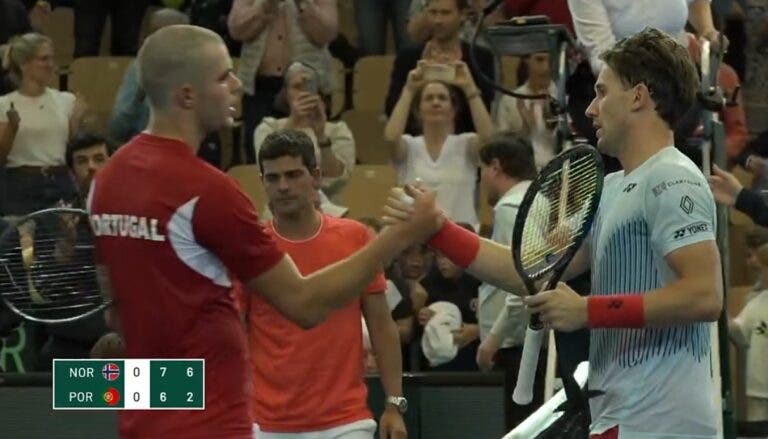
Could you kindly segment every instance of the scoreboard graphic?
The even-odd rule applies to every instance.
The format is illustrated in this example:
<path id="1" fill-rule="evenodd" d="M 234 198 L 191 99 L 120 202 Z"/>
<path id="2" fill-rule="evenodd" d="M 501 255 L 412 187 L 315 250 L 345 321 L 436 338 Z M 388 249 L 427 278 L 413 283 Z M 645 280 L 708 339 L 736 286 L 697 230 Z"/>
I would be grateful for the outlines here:
<path id="1" fill-rule="evenodd" d="M 205 372 L 203 359 L 89 359 L 65 360 L 53 359 L 53 395 L 52 402 L 54 410 L 71 410 L 94 409 L 99 410 L 122 409 L 167 409 L 200 410 L 205 409 Z"/>

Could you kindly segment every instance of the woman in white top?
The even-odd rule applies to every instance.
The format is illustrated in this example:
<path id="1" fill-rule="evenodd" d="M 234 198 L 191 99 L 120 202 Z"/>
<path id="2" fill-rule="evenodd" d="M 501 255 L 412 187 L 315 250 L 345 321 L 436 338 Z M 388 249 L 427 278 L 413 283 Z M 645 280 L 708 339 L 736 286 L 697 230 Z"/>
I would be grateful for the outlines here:
<path id="1" fill-rule="evenodd" d="M 568 5 L 572 16 L 577 37 L 587 50 L 593 72 L 598 75 L 603 63 L 599 58 L 600 54 L 614 45 L 616 41 L 642 31 L 646 27 L 654 27 L 678 38 L 681 43 L 687 47 L 687 39 L 684 34 L 684 28 L 688 20 L 696 30 L 698 35 L 713 42 L 717 41 L 719 34 L 714 26 L 710 8 L 710 0 L 568 0 Z"/>
<path id="2" fill-rule="evenodd" d="M 295 62 L 286 70 L 283 90 L 279 93 L 275 106 L 284 107 L 289 117 L 277 119 L 266 116 L 253 133 L 255 153 L 257 158 L 263 140 L 270 134 L 281 129 L 295 129 L 303 131 L 313 140 L 315 151 L 322 175 L 320 196 L 321 208 L 327 213 L 334 216 L 343 216 L 347 209 L 333 204 L 329 199 L 335 198 L 347 181 L 356 159 L 354 137 L 344 121 L 332 122 L 327 121 L 327 114 L 329 90 L 322 90 L 316 70 L 307 64 Z"/>
<path id="3" fill-rule="evenodd" d="M 454 73 L 445 76 L 448 81 L 430 80 L 429 74 L 435 67 L 421 60 L 415 69 L 409 73 L 405 86 L 385 128 L 384 136 L 392 145 L 391 154 L 401 184 L 412 183 L 418 179 L 437 192 L 437 202 L 451 219 L 470 224 L 477 230 L 479 226 L 476 198 L 476 188 L 479 148 L 482 140 L 486 139 L 494 133 L 493 123 L 466 64 L 460 61 L 451 64 Z M 454 135 L 459 102 L 458 90 L 464 94 L 477 132 Z M 404 134 L 407 120 L 411 111 L 422 126 L 422 135 L 412 136 Z"/>
<path id="4" fill-rule="evenodd" d="M 536 168 L 539 170 L 551 160 L 557 152 L 557 139 L 555 127 L 549 120 L 549 101 L 545 99 L 520 99 L 504 94 L 499 101 L 495 118 L 496 128 L 500 131 L 510 131 L 529 140 L 533 148 Z M 522 80 L 521 76 L 527 76 L 527 80 L 514 91 L 526 95 L 556 95 L 556 87 L 551 79 L 549 63 L 549 53 L 541 52 L 522 57 L 520 71 L 526 74 L 518 74 L 518 81 Z"/>
<path id="5" fill-rule="evenodd" d="M 0 162 L 5 169 L 2 213 L 8 215 L 21 215 L 52 206 L 62 201 L 69 202 L 76 196 L 76 190 L 65 161 L 66 146 L 81 124 L 85 107 L 73 94 L 53 89 L 48 86 L 54 73 L 53 46 L 50 39 L 40 34 L 29 33 L 10 40 L 4 59 L 4 64 L 17 86 L 17 90 L 0 97 Z"/>

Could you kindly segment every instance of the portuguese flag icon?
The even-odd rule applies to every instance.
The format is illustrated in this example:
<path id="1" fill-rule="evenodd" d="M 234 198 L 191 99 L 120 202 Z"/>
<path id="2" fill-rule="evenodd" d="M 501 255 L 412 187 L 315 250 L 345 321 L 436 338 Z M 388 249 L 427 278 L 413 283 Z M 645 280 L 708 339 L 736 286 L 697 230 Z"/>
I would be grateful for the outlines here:
<path id="1" fill-rule="evenodd" d="M 118 403 L 120 399 L 120 395 L 118 390 L 114 387 L 110 387 L 103 393 L 103 400 L 110 406 L 114 406 Z"/>

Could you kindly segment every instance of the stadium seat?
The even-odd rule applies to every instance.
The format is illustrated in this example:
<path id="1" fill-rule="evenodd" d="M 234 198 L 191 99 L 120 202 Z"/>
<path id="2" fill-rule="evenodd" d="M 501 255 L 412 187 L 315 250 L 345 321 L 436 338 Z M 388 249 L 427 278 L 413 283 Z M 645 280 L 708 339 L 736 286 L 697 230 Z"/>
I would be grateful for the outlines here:
<path id="1" fill-rule="evenodd" d="M 379 217 L 390 190 L 397 182 L 394 168 L 388 165 L 357 165 L 351 172 L 349 180 L 338 196 L 338 203 L 349 208 L 348 216 L 357 219 L 365 217 Z"/>
<path id="2" fill-rule="evenodd" d="M 67 7 L 57 7 L 52 12 L 42 31 L 47 36 L 52 39 L 54 44 L 55 60 L 57 65 L 61 68 L 65 68 L 69 66 L 72 61 L 73 57 L 75 43 L 74 42 L 74 13 L 72 9 Z"/>
<path id="3" fill-rule="evenodd" d="M 367 56 L 359 59 L 355 65 L 353 76 L 353 108 L 357 110 L 363 110 L 374 111 L 383 113 L 386 96 L 389 86 L 390 78 L 393 67 L 394 59 L 394 55 L 386 55 L 382 56 Z"/>
<path id="4" fill-rule="evenodd" d="M 84 97 L 93 119 L 86 122 L 88 129 L 101 133 L 107 133 L 109 122 L 117 93 L 123 79 L 126 70 L 133 58 L 129 57 L 85 57 L 74 60 L 71 65 L 68 83 L 69 90 Z"/>
<path id="5" fill-rule="evenodd" d="M 341 118 L 348 125 L 354 136 L 356 149 L 356 156 L 359 163 L 364 164 L 370 164 L 387 165 L 391 163 L 390 154 L 390 146 L 383 136 L 385 122 L 384 115 L 379 112 L 354 109 L 351 109 L 344 112 Z"/>
<path id="6" fill-rule="evenodd" d="M 346 98 L 346 69 L 343 63 L 338 58 L 332 58 L 332 66 L 336 83 L 336 87 L 331 96 L 331 105 L 330 114 L 332 118 L 341 114 L 344 110 Z"/>
<path id="7" fill-rule="evenodd" d="M 260 173 L 258 165 L 238 165 L 229 169 L 227 173 L 240 184 L 242 189 L 251 199 L 257 212 L 261 213 L 267 204 L 267 197 L 262 183 L 260 177 Z"/>

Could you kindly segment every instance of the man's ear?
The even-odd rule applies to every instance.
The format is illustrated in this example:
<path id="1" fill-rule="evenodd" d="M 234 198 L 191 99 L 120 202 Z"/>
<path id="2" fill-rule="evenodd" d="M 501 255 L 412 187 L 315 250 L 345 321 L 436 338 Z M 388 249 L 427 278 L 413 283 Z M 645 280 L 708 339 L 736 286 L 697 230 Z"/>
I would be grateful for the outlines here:
<path id="1" fill-rule="evenodd" d="M 648 106 L 655 107 L 655 103 L 652 97 L 651 92 L 647 85 L 641 82 L 636 85 L 633 89 L 632 101 L 629 108 L 633 111 L 639 110 Z"/>
<path id="2" fill-rule="evenodd" d="M 490 163 L 490 167 L 494 172 L 494 174 L 498 174 L 498 173 L 503 171 L 502 167 L 498 158 L 493 158 Z"/>
<path id="3" fill-rule="evenodd" d="M 173 97 L 174 100 L 178 106 L 184 109 L 191 109 L 194 103 L 195 94 L 190 84 L 185 84 L 175 90 Z"/>
<path id="4" fill-rule="evenodd" d="M 321 171 L 319 167 L 315 167 L 314 169 L 310 171 L 313 181 L 313 185 L 318 191 L 321 187 L 322 175 Z"/>

